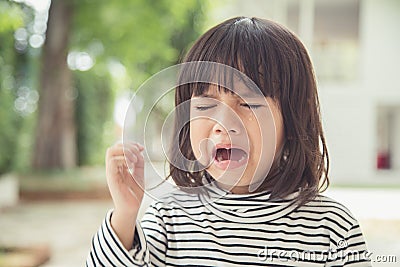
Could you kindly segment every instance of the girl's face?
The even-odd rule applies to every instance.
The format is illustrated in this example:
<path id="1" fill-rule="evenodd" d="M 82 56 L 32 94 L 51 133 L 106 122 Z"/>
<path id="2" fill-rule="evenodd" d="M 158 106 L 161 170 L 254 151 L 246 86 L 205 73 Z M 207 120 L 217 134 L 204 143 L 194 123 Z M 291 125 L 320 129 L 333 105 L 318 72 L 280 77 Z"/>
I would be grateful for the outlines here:
<path id="1" fill-rule="evenodd" d="M 246 193 L 254 191 L 262 182 L 267 175 L 276 153 L 281 148 L 283 141 L 283 120 L 277 104 L 271 99 L 251 92 L 243 86 L 235 89 L 235 93 L 218 90 L 216 86 L 211 86 L 205 94 L 191 97 L 190 110 L 190 140 L 195 157 L 205 166 L 207 171 L 217 182 L 220 186 L 234 193 Z"/>

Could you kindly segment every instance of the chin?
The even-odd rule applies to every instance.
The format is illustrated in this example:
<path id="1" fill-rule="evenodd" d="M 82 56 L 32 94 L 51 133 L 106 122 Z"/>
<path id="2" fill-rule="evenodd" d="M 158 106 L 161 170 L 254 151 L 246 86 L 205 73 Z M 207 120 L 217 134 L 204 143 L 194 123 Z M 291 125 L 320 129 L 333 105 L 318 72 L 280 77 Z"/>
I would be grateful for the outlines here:
<path id="1" fill-rule="evenodd" d="M 230 190 L 235 187 L 248 187 L 248 183 L 244 181 L 241 181 L 241 176 L 239 175 L 235 176 L 229 173 L 225 172 L 226 173 L 216 175 L 215 173 L 209 172 L 209 173 L 219 185 L 226 189 Z"/>
<path id="2" fill-rule="evenodd" d="M 213 165 L 211 165 L 208 169 L 207 167 L 207 172 L 216 180 L 226 179 L 230 180 L 235 179 L 236 181 L 239 180 L 244 176 L 246 169 L 244 168 L 230 169 L 222 170 L 218 168 Z"/>

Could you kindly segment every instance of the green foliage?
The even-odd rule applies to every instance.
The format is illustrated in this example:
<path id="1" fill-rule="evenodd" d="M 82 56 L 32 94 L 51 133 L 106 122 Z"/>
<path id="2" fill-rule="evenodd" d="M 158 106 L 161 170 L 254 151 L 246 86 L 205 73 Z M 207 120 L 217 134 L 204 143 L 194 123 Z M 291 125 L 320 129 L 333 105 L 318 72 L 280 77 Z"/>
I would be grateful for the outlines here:
<path id="1" fill-rule="evenodd" d="M 202 1 L 198 0 L 176 1 L 159 0 L 155 1 L 141 0 L 118 0 L 114 1 L 96 0 L 77 1 L 74 16 L 74 31 L 71 41 L 72 49 L 83 50 L 96 55 L 96 61 L 107 61 L 112 57 L 121 62 L 126 68 L 133 81 L 132 87 L 136 87 L 148 77 L 161 69 L 177 62 L 178 57 L 183 49 L 198 36 L 201 27 Z M 98 47 L 99 42 L 104 50 L 100 53 L 91 50 L 93 46 Z"/>
<path id="2" fill-rule="evenodd" d="M 14 49 L 14 38 L 12 34 L 14 30 L 23 25 L 23 19 L 24 15 L 21 8 L 18 4 L 4 1 L 0 3 L 0 130 L 0 175 L 12 169 L 15 164 L 15 155 L 18 153 L 17 148 L 19 140 L 20 129 L 22 121 L 20 116 L 14 109 L 14 105 L 17 95 L 17 88 L 20 83 L 19 76 L 19 70 L 26 58 L 22 55 L 16 53 Z"/>
<path id="3" fill-rule="evenodd" d="M 15 152 L 15 147 L 18 141 L 15 135 L 16 132 L 18 132 L 18 116 L 13 110 L 13 105 L 15 97 L 12 91 L 1 86 L 0 89 L 0 130 L 1 128 L 0 137 L 0 145 L 1 149 L 0 160 L 0 175 L 8 171 L 12 168 L 13 160 Z M 4 80 L 4 70 L 0 72 L 0 80 Z M 8 75 L 5 77 L 9 79 Z"/>
<path id="4" fill-rule="evenodd" d="M 112 111 L 113 95 L 109 85 L 109 80 L 105 77 L 100 77 L 91 72 L 76 72 L 75 75 L 77 95 L 76 104 L 76 114 L 75 114 L 77 126 L 78 148 L 78 155 L 79 165 L 90 165 L 102 163 L 104 162 L 104 153 L 110 140 L 105 140 L 103 133 L 104 133 L 106 122 L 110 120 L 112 116 Z"/>
<path id="5" fill-rule="evenodd" d="M 15 4 L 16 3 L 2 1 L 1 3 L 0 1 L 0 34 L 8 33 L 9 32 L 16 29 L 21 26 L 23 25 L 23 13 L 19 5 Z"/>
<path id="6" fill-rule="evenodd" d="M 105 147 L 115 140 L 115 125 L 112 119 L 114 96 L 126 90 L 138 88 L 140 84 L 153 74 L 179 61 L 180 56 L 200 33 L 203 25 L 204 1 L 200 0 L 117 0 L 113 1 L 99 0 L 70 0 L 73 4 L 73 24 L 69 41 L 70 51 L 87 52 L 96 62 L 89 71 L 74 71 L 73 75 L 77 98 L 75 110 L 79 165 L 103 164 Z M 40 49 L 29 48 L 18 51 L 14 48 L 14 31 L 25 27 L 28 41 L 35 17 L 32 9 L 23 4 L 10 1 L 0 0 L 0 150 L 0 174 L 15 169 L 26 169 L 30 162 L 33 141 L 35 136 L 35 113 L 28 116 L 17 112 L 14 107 L 21 86 L 27 86 L 32 90 L 37 88 L 39 79 L 37 69 L 40 65 Z M 113 75 L 111 64 L 119 64 L 124 70 L 123 75 Z M 162 113 L 167 111 L 157 110 Z"/>
<path id="7" fill-rule="evenodd" d="M 112 117 L 112 106 L 115 95 L 130 88 L 137 89 L 141 83 L 153 74 L 165 68 L 178 62 L 180 55 L 198 36 L 202 27 L 203 7 L 203 1 L 198 0 L 174 1 L 160 0 L 156 1 L 140 0 L 118 0 L 114 1 L 96 0 L 83 0 L 75 2 L 73 26 L 73 30 L 70 41 L 71 50 L 88 52 L 97 62 L 89 72 L 75 72 L 76 87 L 78 88 L 77 108 L 79 164 L 87 164 L 102 163 L 104 159 L 105 144 L 110 146 L 110 140 L 105 138 L 107 132 L 113 132 L 115 127 L 111 121 Z M 126 74 L 114 78 L 110 73 L 110 67 L 113 63 L 124 67 Z M 161 114 L 160 119 L 167 114 L 167 110 L 156 110 Z"/>

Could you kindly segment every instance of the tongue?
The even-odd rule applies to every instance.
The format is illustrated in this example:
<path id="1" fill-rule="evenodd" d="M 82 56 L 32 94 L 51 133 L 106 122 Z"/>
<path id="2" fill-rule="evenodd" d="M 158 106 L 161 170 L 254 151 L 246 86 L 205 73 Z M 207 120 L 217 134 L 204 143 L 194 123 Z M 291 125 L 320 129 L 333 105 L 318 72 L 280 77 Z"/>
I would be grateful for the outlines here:
<path id="1" fill-rule="evenodd" d="M 233 149 L 218 149 L 217 152 L 217 158 L 219 161 L 228 160 L 238 161 L 244 157 L 245 153 L 243 150 L 235 148 L 231 148 Z"/>

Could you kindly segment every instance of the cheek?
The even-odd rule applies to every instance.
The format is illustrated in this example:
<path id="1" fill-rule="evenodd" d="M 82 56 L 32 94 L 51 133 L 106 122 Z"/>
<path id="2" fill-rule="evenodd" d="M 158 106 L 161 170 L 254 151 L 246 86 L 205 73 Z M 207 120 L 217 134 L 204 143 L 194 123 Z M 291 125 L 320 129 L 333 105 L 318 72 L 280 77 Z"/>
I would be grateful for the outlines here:
<path id="1" fill-rule="evenodd" d="M 249 133 L 252 143 L 252 147 L 258 158 L 260 157 L 265 160 L 272 157 L 275 152 L 275 147 L 278 141 L 276 138 L 278 134 L 278 130 L 275 125 L 271 116 L 267 116 L 259 116 L 256 118 L 256 122 Z"/>
<path id="2" fill-rule="evenodd" d="M 265 141 L 264 139 L 265 133 L 262 132 L 262 128 L 261 130 L 258 125 L 252 125 L 254 126 L 250 127 L 247 128 L 250 147 L 250 148 L 253 152 L 253 157 L 258 158 L 261 154 L 264 144 L 265 146 Z"/>
<path id="3" fill-rule="evenodd" d="M 199 158 L 201 154 L 200 149 L 200 143 L 203 138 L 201 129 L 202 127 L 201 120 L 194 120 L 190 122 L 190 141 L 192 149 L 196 158 Z"/>
<path id="4" fill-rule="evenodd" d="M 270 99 L 268 99 L 269 104 L 271 109 L 271 114 L 273 117 L 274 124 L 275 130 L 276 150 L 276 152 L 280 150 L 284 141 L 284 125 L 282 113 L 276 103 Z"/>

